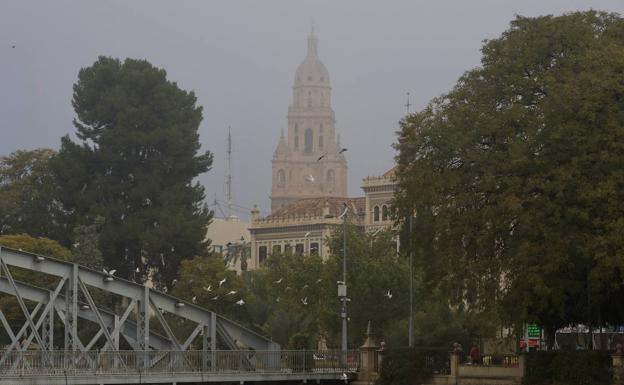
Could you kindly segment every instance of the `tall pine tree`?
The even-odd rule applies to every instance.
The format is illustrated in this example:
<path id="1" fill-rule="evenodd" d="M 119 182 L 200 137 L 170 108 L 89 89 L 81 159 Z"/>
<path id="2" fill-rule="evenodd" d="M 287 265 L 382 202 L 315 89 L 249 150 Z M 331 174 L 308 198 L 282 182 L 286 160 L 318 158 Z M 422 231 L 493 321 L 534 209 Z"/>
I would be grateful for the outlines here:
<path id="1" fill-rule="evenodd" d="M 105 219 L 100 231 L 99 242 L 105 266 L 118 270 L 117 274 L 129 279 L 144 280 L 149 276 L 158 284 L 165 286 L 173 280 L 181 260 L 204 254 L 206 250 L 205 231 L 212 215 L 203 202 L 205 189 L 193 180 L 200 174 L 208 171 L 212 163 L 211 152 L 200 153 L 198 128 L 202 118 L 202 108 L 196 105 L 195 93 L 181 90 L 175 82 L 168 81 L 164 70 L 156 68 L 144 60 L 127 59 L 123 62 L 115 58 L 101 57 L 90 67 L 81 69 L 77 82 L 74 86 L 72 103 L 76 113 L 74 123 L 80 143 L 73 142 L 69 137 L 63 137 L 59 155 L 53 160 L 53 168 L 63 193 L 61 198 L 67 211 L 67 226 L 91 225 L 98 215 Z"/>

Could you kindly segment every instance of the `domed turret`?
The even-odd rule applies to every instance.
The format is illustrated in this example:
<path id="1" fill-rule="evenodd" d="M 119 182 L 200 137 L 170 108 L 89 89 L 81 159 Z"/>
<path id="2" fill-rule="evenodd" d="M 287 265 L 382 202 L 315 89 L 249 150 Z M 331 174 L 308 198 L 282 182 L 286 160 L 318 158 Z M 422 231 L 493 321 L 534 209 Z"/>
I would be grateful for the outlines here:
<path id="1" fill-rule="evenodd" d="M 308 49 L 306 57 L 298 67 L 295 74 L 295 81 L 294 83 L 295 87 L 302 86 L 324 86 L 328 87 L 330 83 L 329 78 L 329 73 L 326 67 L 320 60 L 318 56 L 318 41 L 313 31 L 312 33 L 308 38 Z"/>
<path id="2" fill-rule="evenodd" d="M 285 139 L 283 129 L 282 129 L 279 141 L 273 156 L 275 158 L 286 155 L 290 153 L 290 150 Z"/>

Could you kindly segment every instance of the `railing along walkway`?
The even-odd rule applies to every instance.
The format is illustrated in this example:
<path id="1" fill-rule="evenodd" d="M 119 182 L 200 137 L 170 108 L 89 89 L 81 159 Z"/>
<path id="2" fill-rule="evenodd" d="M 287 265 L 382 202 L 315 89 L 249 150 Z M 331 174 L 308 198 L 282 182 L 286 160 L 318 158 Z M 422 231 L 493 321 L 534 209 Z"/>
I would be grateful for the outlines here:
<path id="1" fill-rule="evenodd" d="M 304 374 L 313 379 L 315 374 L 333 374 L 342 375 L 356 372 L 359 365 L 359 355 L 357 351 L 349 351 L 345 354 L 341 351 L 284 350 L 280 351 L 153 351 L 10 351 L 7 358 L 0 366 L 0 379 L 11 377 L 61 376 L 65 377 L 86 376 L 94 376 L 94 383 L 98 383 L 97 376 L 114 376 L 196 374 L 204 376 L 223 374 L 235 375 L 240 374 L 241 381 L 247 374 L 253 374 L 255 378 L 267 375 L 274 379 L 278 375 L 286 380 L 292 379 L 293 375 Z"/>

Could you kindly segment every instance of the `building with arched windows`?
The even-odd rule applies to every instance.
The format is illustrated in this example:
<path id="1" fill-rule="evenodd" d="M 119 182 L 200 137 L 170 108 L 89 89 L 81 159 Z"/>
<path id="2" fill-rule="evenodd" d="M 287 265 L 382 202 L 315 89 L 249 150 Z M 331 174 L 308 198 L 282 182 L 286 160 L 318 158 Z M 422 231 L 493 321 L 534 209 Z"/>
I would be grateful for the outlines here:
<path id="1" fill-rule="evenodd" d="M 328 70 L 318 57 L 318 40 L 313 31 L 308 38 L 307 55 L 295 72 L 292 102 L 288 109 L 288 127 L 286 135 L 282 132 L 272 160 L 272 176 L 271 211 L 274 212 L 299 199 L 323 197 L 347 197 L 347 163 L 336 135 L 335 124 L 335 115 L 331 105 L 331 88 Z"/>

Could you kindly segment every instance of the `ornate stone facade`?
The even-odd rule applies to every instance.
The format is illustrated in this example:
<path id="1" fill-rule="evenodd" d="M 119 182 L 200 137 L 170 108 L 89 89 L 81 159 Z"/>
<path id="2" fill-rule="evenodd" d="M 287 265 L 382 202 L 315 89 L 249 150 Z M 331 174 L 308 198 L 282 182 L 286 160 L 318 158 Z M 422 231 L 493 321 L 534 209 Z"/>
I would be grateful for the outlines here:
<path id="1" fill-rule="evenodd" d="M 288 109 L 288 128 L 286 138 L 283 131 L 273 156 L 272 169 L 271 211 L 274 212 L 292 202 L 304 198 L 327 197 L 347 197 L 347 163 L 335 131 L 335 115 L 331 105 L 331 89 L 328 71 L 318 56 L 318 42 L 313 31 L 308 38 L 308 48 L 306 57 L 296 70 L 293 89 L 293 100 Z"/>

